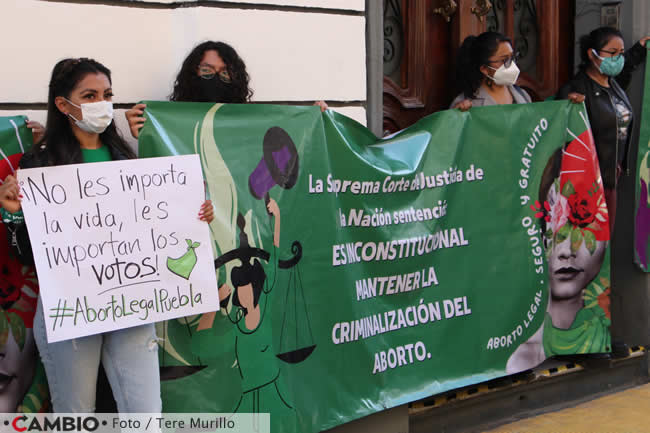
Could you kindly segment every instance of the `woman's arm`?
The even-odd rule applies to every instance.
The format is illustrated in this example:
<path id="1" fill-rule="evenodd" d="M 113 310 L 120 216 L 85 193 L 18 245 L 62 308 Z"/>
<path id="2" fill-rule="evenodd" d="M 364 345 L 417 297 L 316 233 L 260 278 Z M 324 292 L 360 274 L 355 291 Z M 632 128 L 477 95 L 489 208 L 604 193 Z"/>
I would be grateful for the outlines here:
<path id="1" fill-rule="evenodd" d="M 5 178 L 4 182 L 0 187 L 0 214 L 8 232 L 8 238 L 9 248 L 21 263 L 28 265 L 33 264 L 33 258 L 28 234 L 23 215 L 21 211 L 21 196 L 19 187 L 16 179 L 12 174 Z"/>
<path id="2" fill-rule="evenodd" d="M 31 244 L 26 224 L 22 215 L 20 203 L 21 196 L 19 188 L 18 192 L 17 203 L 13 200 L 8 201 L 6 200 L 0 205 L 5 210 L 12 213 L 10 222 L 5 224 L 9 232 L 9 246 L 11 250 L 17 257 L 20 262 L 25 265 L 33 265 L 34 261 Z M 41 150 L 45 148 L 45 144 L 41 144 L 38 148 L 34 147 L 23 155 L 19 162 L 19 168 L 30 168 L 41 167 L 46 165 L 47 158 Z M 5 179 L 5 183 L 15 181 L 15 176 L 9 176 Z"/>
<path id="3" fill-rule="evenodd" d="M 268 210 L 274 218 L 274 232 L 273 243 L 276 248 L 279 248 L 280 244 L 280 211 L 279 207 L 274 199 L 270 199 L 267 205 Z"/>
<path id="4" fill-rule="evenodd" d="M 464 99 L 454 104 L 451 108 L 454 109 L 458 108 L 461 111 L 468 111 L 472 106 L 472 101 L 469 99 Z"/>
<path id="5" fill-rule="evenodd" d="M 472 106 L 472 101 L 471 99 L 466 97 L 462 92 L 461 94 L 457 95 L 454 99 L 450 105 L 449 109 L 454 109 L 458 108 L 461 111 L 468 111 Z"/>
<path id="6" fill-rule="evenodd" d="M 11 213 L 15 213 L 21 210 L 20 195 L 19 185 L 16 179 L 13 175 L 8 175 L 0 187 L 0 207 Z"/>
<path id="7" fill-rule="evenodd" d="M 575 94 L 579 94 L 584 96 L 584 92 L 580 92 L 575 85 L 574 79 L 568 82 L 557 91 L 556 98 L 557 100 L 570 99 L 570 95 Z"/>
<path id="8" fill-rule="evenodd" d="M 197 327 L 197 331 L 199 331 L 211 328 L 215 319 L 217 312 L 211 312 L 205 313 L 200 317 L 199 323 Z M 231 289 L 227 284 L 223 284 L 218 290 L 218 294 L 221 308 L 226 308 L 228 303 L 228 299 L 231 293 Z M 231 315 L 227 314 L 228 318 L 230 319 L 233 324 L 236 323 L 230 316 Z"/>
<path id="9" fill-rule="evenodd" d="M 640 41 L 633 45 L 631 49 L 625 52 L 625 65 L 622 72 L 615 78 L 617 82 L 624 90 L 628 87 L 632 79 L 633 72 L 637 69 L 639 65 L 645 61 L 647 54 L 647 49 L 645 46 L 647 41 L 650 37 L 643 37 Z"/>

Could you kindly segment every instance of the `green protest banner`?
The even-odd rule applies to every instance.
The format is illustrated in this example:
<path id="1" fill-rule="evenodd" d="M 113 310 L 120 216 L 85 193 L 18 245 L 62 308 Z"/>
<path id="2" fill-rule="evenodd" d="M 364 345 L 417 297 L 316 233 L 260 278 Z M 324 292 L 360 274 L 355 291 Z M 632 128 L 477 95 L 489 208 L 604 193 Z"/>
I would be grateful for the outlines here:
<path id="1" fill-rule="evenodd" d="M 439 112 L 388 138 L 378 139 L 362 125 L 331 111 L 322 114 L 314 107 L 147 102 L 147 120 L 138 140 L 141 157 L 197 153 L 201 158 L 208 193 L 217 210 L 211 227 L 221 311 L 158 323 L 164 412 L 270 413 L 273 432 L 318 432 L 373 413 L 434 394 L 527 369 L 556 354 L 608 352 L 610 347 L 608 220 L 596 154 L 584 106 L 555 101 L 536 104 L 478 108 L 465 113 L 455 110 Z"/>
<path id="2" fill-rule="evenodd" d="M 35 269 L 21 264 L 11 254 L 9 249 L 7 224 L 12 223 L 3 221 L 8 214 L 2 213 L 3 218 L 0 222 L 0 351 L 1 355 L 0 360 L 0 412 L 41 412 L 49 410 L 49 395 L 44 369 L 39 359 L 33 335 L 33 319 L 36 309 L 39 290 Z M 24 116 L 0 117 L 0 184 L 10 175 L 14 175 L 22 154 L 32 146 L 32 133 L 26 126 Z"/>
<path id="3" fill-rule="evenodd" d="M 650 272 L 650 258 L 649 254 L 650 236 L 650 195 L 648 189 L 650 182 L 650 163 L 649 159 L 650 151 L 650 66 L 650 57 L 647 57 L 646 64 L 643 96 L 642 103 L 641 123 L 638 150 L 637 163 L 637 175 L 635 209 L 635 241 L 634 245 L 635 253 L 635 261 L 643 271 Z"/>
<path id="4" fill-rule="evenodd" d="M 2 180 L 8 174 L 13 174 L 23 153 L 31 147 L 32 143 L 32 137 L 31 132 L 26 126 L 26 118 L 23 116 L 14 116 L 10 117 L 0 117 L 0 153 L 2 173 L 3 175 Z"/>

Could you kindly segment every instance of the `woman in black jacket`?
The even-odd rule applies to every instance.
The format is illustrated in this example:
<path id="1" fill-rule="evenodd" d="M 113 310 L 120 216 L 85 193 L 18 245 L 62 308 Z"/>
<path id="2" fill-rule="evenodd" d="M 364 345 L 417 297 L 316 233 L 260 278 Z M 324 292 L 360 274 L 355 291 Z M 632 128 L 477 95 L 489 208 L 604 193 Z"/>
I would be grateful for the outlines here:
<path id="1" fill-rule="evenodd" d="M 558 99 L 569 99 L 575 102 L 585 102 L 597 151 L 609 214 L 610 232 L 613 232 L 616 209 L 616 188 L 618 180 L 623 170 L 629 170 L 629 147 L 633 121 L 632 107 L 623 89 L 630 83 L 632 71 L 646 58 L 645 43 L 650 37 L 643 38 L 626 53 L 622 35 L 618 30 L 608 27 L 601 27 L 580 38 L 580 47 L 581 61 L 580 70 L 573 79 L 562 87 L 558 93 Z"/>

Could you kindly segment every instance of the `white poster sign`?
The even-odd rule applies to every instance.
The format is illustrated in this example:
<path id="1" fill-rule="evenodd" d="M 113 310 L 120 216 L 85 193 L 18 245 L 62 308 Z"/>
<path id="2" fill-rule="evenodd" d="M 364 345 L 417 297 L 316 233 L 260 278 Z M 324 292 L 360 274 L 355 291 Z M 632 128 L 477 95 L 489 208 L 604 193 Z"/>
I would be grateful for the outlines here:
<path id="1" fill-rule="evenodd" d="M 35 259 L 49 343 L 153 322 L 218 310 L 219 306 L 216 277 L 208 224 L 198 219 L 198 213 L 204 200 L 204 186 L 199 157 L 194 155 L 82 164 L 18 170 L 18 179 L 23 196 L 22 203 Z"/>

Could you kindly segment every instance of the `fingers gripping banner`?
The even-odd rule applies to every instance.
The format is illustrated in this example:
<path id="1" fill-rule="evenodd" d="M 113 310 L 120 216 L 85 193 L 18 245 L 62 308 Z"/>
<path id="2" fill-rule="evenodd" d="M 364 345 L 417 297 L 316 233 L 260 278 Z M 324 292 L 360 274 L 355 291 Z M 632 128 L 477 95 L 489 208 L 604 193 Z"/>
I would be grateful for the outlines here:
<path id="1" fill-rule="evenodd" d="M 211 227 L 221 311 L 158 323 L 164 411 L 271 413 L 272 432 L 317 432 L 410 401 L 530 368 L 555 354 L 610 352 L 608 218 L 595 150 L 584 108 L 564 101 L 435 113 L 390 138 L 379 139 L 358 123 L 332 112 L 320 113 L 317 108 L 256 105 L 226 105 L 149 102 L 139 144 L 142 157 L 199 153 L 208 193 L 217 210 Z"/>

